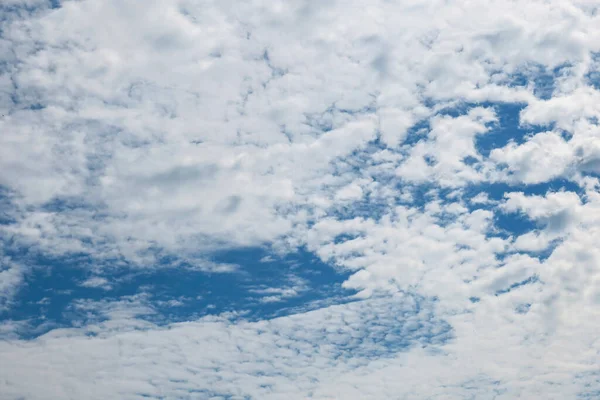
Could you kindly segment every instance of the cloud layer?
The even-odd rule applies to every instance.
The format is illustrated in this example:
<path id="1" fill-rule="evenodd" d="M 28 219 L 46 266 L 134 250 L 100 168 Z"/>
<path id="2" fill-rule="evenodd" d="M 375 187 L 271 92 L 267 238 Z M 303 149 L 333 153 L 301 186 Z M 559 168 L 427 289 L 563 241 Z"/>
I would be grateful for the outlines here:
<path id="1" fill-rule="evenodd" d="M 7 398 L 383 398 L 428 399 L 595 398 L 598 393 L 600 251 L 596 250 L 600 234 L 600 14 L 594 1 L 372 1 L 234 2 L 226 1 L 71 1 L 11 0 L 0 5 L 0 319 L 1 395 Z M 317 291 L 303 264 L 280 263 L 286 270 L 270 281 L 258 280 L 257 260 L 222 261 L 215 254 L 261 247 L 264 264 L 299 251 L 309 251 L 329 265 L 314 274 L 339 273 L 344 284 L 288 316 L 247 318 L 248 306 L 184 323 L 146 319 L 160 307 L 150 287 L 140 287 L 137 295 L 113 295 L 121 283 L 116 276 L 174 269 L 234 277 L 267 308 Z M 34 338 L 21 335 L 31 321 L 2 316 L 25 305 L 20 295 L 40 269 L 60 270 L 75 263 L 82 272 L 75 285 L 102 296 L 71 299 L 64 309 L 96 316 Z M 159 301 L 176 308 L 183 294 Z"/>

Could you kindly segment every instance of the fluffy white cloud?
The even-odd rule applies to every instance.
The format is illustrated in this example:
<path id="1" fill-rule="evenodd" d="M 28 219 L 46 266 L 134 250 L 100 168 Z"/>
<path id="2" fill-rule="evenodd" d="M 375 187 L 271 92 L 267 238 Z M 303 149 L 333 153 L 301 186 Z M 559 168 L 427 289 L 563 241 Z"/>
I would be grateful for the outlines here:
<path id="1" fill-rule="evenodd" d="M 33 341 L 17 340 L 9 335 L 24 329 L 20 321 L 4 321 L 0 333 L 11 339 L 0 343 L 0 395 L 9 398 L 206 398 L 231 396 L 261 398 L 573 398 L 597 390 L 599 272 L 600 200 L 599 90 L 590 77 L 599 70 L 600 15 L 593 1 L 407 1 L 248 2 L 171 0 L 146 2 L 107 0 L 65 1 L 52 10 L 46 2 L 11 0 L 0 5 L 0 186 L 1 223 L 0 310 L 8 308 L 28 269 L 14 259 L 22 248 L 57 258 L 73 253 L 89 256 L 94 276 L 77 284 L 109 289 L 112 281 L 103 275 L 105 264 L 157 268 L 163 254 L 175 259 L 168 267 L 186 267 L 212 273 L 236 272 L 237 266 L 209 261 L 211 250 L 266 245 L 283 252 L 303 245 L 339 270 L 352 274 L 342 286 L 357 291 L 360 301 L 269 321 L 248 322 L 216 318 L 158 328 L 142 318 L 156 311 L 143 296 L 98 302 L 74 301 L 72 310 L 100 313 L 107 322 L 81 320 L 82 328 L 53 331 Z M 517 123 L 532 133 L 482 153 L 478 144 L 504 122 L 501 103 L 522 105 Z M 253 289 L 266 303 L 291 298 L 308 289 L 303 280 Z M 499 220 L 515 212 L 537 224 L 535 230 L 512 235 L 499 227 Z M 567 179 L 580 193 L 548 190 L 545 195 L 527 195 L 527 185 Z M 501 200 L 486 192 L 488 184 L 504 184 L 509 193 Z"/>
<path id="2" fill-rule="evenodd" d="M 508 175 L 507 180 L 513 178 L 518 181 L 530 184 L 544 182 L 563 175 L 573 160 L 573 151 L 571 147 L 557 132 L 545 132 L 537 134 L 523 144 L 519 145 L 512 143 L 503 148 L 494 149 L 490 155 L 492 160 L 500 164 L 506 164 L 508 171 Z"/>
<path id="3" fill-rule="evenodd" d="M 492 110 L 478 107 L 472 109 L 466 114 L 456 118 L 448 117 L 435 117 L 430 120 L 430 130 L 428 134 L 428 140 L 419 142 L 411 148 L 408 158 L 396 171 L 398 176 L 410 182 L 424 183 L 433 181 L 442 186 L 456 186 L 479 181 L 485 178 L 473 168 L 465 163 L 465 158 L 470 157 L 474 159 L 481 158 L 475 147 L 475 137 L 489 131 L 486 125 L 497 120 Z"/>
<path id="4" fill-rule="evenodd" d="M 225 3 L 151 2 L 141 8 L 134 2 L 65 2 L 58 9 L 27 14 L 17 3 L 5 12 L 2 58 L 11 66 L 1 74 L 6 83 L 0 130 L 12 133 L 2 136 L 2 183 L 18 194 L 21 203 L 30 207 L 55 199 L 73 198 L 97 211 L 84 216 L 80 225 L 130 259 L 136 255 L 126 247 L 156 245 L 173 250 L 231 243 L 247 245 L 269 242 L 296 229 L 345 197 L 360 198 L 347 168 L 343 177 L 335 174 L 339 160 L 356 153 L 377 136 L 392 148 L 400 144 L 413 124 L 432 117 L 427 139 L 411 149 L 405 160 L 394 161 L 372 173 L 393 173 L 408 180 L 454 186 L 487 178 L 474 166 L 463 163 L 466 156 L 481 160 L 474 146 L 474 135 L 485 133 L 484 125 L 494 120 L 492 112 L 477 108 L 458 118 L 434 116 L 440 108 L 461 101 L 518 101 L 530 103 L 522 115 L 526 123 L 542 123 L 539 110 L 559 118 L 552 105 L 560 100 L 537 101 L 530 89 L 505 86 L 515 72 L 526 71 L 531 63 L 551 68 L 567 63 L 571 66 L 561 84 L 561 102 L 579 110 L 596 92 L 583 84 L 584 74 L 594 66 L 590 53 L 598 49 L 596 15 L 580 4 L 562 2 L 552 9 L 542 2 L 528 2 L 525 14 L 497 1 L 474 5 L 407 5 L 385 2 L 370 5 L 363 19 L 362 5 L 337 3 L 296 5 L 281 3 L 268 8 L 252 3 L 232 8 Z M 532 155 L 531 162 L 548 162 L 541 179 L 561 172 L 562 162 Z M 564 112 L 573 119 L 594 116 L 593 108 L 582 114 Z M 524 163 L 515 166 L 526 182 L 531 182 Z M 494 161 L 516 163 L 519 155 L 507 155 Z M 60 216 L 44 216 L 58 226 L 65 224 Z M 576 86 L 564 83 L 579 79 Z M 359 30 L 352 21 L 361 21 Z"/>

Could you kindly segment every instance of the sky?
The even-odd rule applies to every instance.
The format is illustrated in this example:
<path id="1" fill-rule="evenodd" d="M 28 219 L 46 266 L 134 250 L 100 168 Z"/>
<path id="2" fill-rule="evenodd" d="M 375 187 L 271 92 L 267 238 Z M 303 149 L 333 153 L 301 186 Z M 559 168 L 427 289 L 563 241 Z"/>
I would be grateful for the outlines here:
<path id="1" fill-rule="evenodd" d="M 216 0 L 3 0 L 0 4 L 0 398 L 8 400 L 119 399 L 399 399 L 414 400 L 596 399 L 600 397 L 600 90 L 600 7 L 596 0 L 336 0 Z"/>

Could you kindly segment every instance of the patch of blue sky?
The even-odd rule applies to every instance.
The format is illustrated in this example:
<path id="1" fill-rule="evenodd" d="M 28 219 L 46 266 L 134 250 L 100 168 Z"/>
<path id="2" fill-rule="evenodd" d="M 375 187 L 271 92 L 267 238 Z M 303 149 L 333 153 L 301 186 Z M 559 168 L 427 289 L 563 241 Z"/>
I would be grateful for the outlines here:
<path id="1" fill-rule="evenodd" d="M 521 126 L 520 121 L 520 112 L 526 107 L 526 103 L 509 103 L 487 102 L 476 103 L 468 102 L 457 102 L 440 110 L 437 115 L 445 115 L 453 117 L 464 115 L 473 107 L 487 107 L 495 109 L 499 122 L 493 125 L 489 132 L 476 136 L 476 148 L 480 154 L 487 157 L 493 149 L 503 147 L 512 141 L 518 144 L 523 143 L 528 136 L 544 128 L 536 126 Z M 529 75 L 522 73 L 517 73 L 510 76 L 511 86 L 526 86 L 532 83 L 534 90 L 534 94 L 540 99 L 549 99 L 554 91 L 556 79 L 562 74 L 568 66 L 564 65 L 555 68 L 549 72 L 545 71 Z M 403 145 L 410 146 L 425 138 L 430 125 L 426 119 L 411 127 Z"/>
<path id="2" fill-rule="evenodd" d="M 537 225 L 523 215 L 518 213 L 503 213 L 501 214 L 496 214 L 494 220 L 494 225 L 496 229 L 495 236 L 503 238 L 514 237 L 519 236 L 536 229 Z"/>
<path id="3" fill-rule="evenodd" d="M 31 110 L 36 111 L 44 109 L 46 106 L 40 103 L 36 103 L 38 102 L 30 104 L 27 108 Z"/>
<path id="4" fill-rule="evenodd" d="M 463 195 L 465 199 L 473 197 L 482 192 L 486 193 L 491 200 L 499 201 L 503 199 L 506 193 L 515 192 L 523 192 L 526 196 L 539 195 L 544 195 L 549 192 L 570 191 L 582 196 L 586 192 L 576 183 L 567 179 L 560 178 L 550 180 L 546 182 L 534 184 L 510 184 L 503 182 L 489 183 L 485 183 L 470 185 L 464 189 Z M 478 204 L 475 208 L 482 208 Z"/>
<path id="5" fill-rule="evenodd" d="M 489 199 L 495 201 L 501 201 L 507 193 L 516 192 L 521 192 L 527 196 L 543 196 L 548 193 L 565 191 L 569 192 L 573 192 L 583 197 L 585 193 L 584 189 L 574 182 L 567 179 L 554 179 L 543 183 L 533 184 L 517 184 L 497 183 L 473 185 L 467 188 L 465 194 L 467 198 L 482 192 L 486 193 Z M 474 205 L 473 208 L 486 208 L 486 205 Z"/>
<path id="6" fill-rule="evenodd" d="M 585 75 L 585 77 L 587 82 L 586 83 L 591 86 L 596 90 L 600 90 L 600 71 L 592 71 Z"/>
<path id="7" fill-rule="evenodd" d="M 137 295 L 147 296 L 143 300 L 156 312 L 141 317 L 159 324 L 193 320 L 208 315 L 216 315 L 227 312 L 238 312 L 244 319 L 253 320 L 266 319 L 318 307 L 321 301 L 327 300 L 329 304 L 349 301 L 349 297 L 353 292 L 341 288 L 341 283 L 347 278 L 347 274 L 335 272 L 331 267 L 321 262 L 312 254 L 302 250 L 282 257 L 275 256 L 265 249 L 253 248 L 235 250 L 213 255 L 212 262 L 240 265 L 240 270 L 232 273 L 213 273 L 196 270 L 178 261 L 176 268 L 168 265 L 150 266 L 146 269 L 122 267 L 111 269 L 97 275 L 107 280 L 93 288 L 82 284 L 93 276 L 85 266 L 91 261 L 84 257 L 50 259 L 39 256 L 29 256 L 28 261 L 35 259 L 35 266 L 26 274 L 24 284 L 18 293 L 11 308 L 0 316 L 0 320 L 25 321 L 33 328 L 23 333 L 23 337 L 35 337 L 55 327 L 70 327 L 86 318 L 96 321 L 103 320 L 103 316 L 87 309 L 83 314 L 74 305 L 79 301 L 93 302 L 122 301 Z M 12 253 L 11 257 L 18 260 L 19 254 Z M 163 263 L 174 262 L 164 257 Z M 25 252 L 21 257 L 28 257 Z"/>
<path id="8" fill-rule="evenodd" d="M 362 236 L 361 235 L 356 233 L 344 233 L 336 236 L 333 241 L 334 244 L 338 244 L 350 241 L 358 238 Z"/>
<path id="9" fill-rule="evenodd" d="M 17 94 L 17 87 L 15 87 L 11 94 L 10 92 L 10 97 L 12 104 L 11 111 L 19 110 L 23 110 L 38 111 L 43 110 L 47 106 L 37 101 L 40 97 L 35 93 L 23 93 Z"/>
<path id="10" fill-rule="evenodd" d="M 404 140 L 401 144 L 404 149 L 409 149 L 421 140 L 425 140 L 430 129 L 430 124 L 428 119 L 424 119 L 419 121 L 411 127 L 408 130 Z"/>
<path id="11" fill-rule="evenodd" d="M 0 74 L 4 74 L 9 72 L 13 67 L 13 64 L 5 60 L 0 59 Z M 1 23 L 2 23 L 2 19 L 0 19 L 0 38 L 2 38 L 3 33 Z M 0 14 L 1 16 L 1 11 Z"/>
<path id="12" fill-rule="evenodd" d="M 597 90 L 600 90 L 600 52 L 594 52 L 590 55 L 594 63 L 594 67 L 590 69 L 590 70 L 585 76 L 586 84 L 591 86 Z"/>
<path id="13" fill-rule="evenodd" d="M 583 196 L 583 191 L 576 183 L 563 179 L 557 179 L 546 183 L 531 185 L 509 185 L 505 183 L 474 185 L 466 188 L 462 198 L 469 199 L 480 193 L 485 193 L 492 202 L 488 204 L 473 204 L 466 201 L 465 204 L 470 211 L 477 209 L 485 209 L 494 211 L 494 219 L 493 221 L 494 231 L 490 233 L 497 237 L 506 239 L 510 237 L 515 238 L 519 236 L 545 227 L 544 223 L 531 220 L 524 213 L 516 212 L 505 212 L 497 209 L 497 203 L 501 201 L 506 193 L 515 192 L 522 192 L 526 195 L 530 196 L 535 195 L 544 195 L 549 192 L 566 191 L 572 191 Z M 520 253 L 527 254 L 534 256 L 542 261 L 548 258 L 556 247 L 560 244 L 560 240 L 558 239 L 549 243 L 548 247 L 535 251 L 520 251 Z M 496 255 L 501 260 L 510 253 Z"/>
<path id="14" fill-rule="evenodd" d="M 520 124 L 520 112 L 525 108 L 526 104 L 512 103 L 497 103 L 487 102 L 477 103 L 459 102 L 459 103 L 440 110 L 437 115 L 447 115 L 455 118 L 467 114 L 469 110 L 475 107 L 480 107 L 493 108 L 498 118 L 498 122 L 490 125 L 489 131 L 475 137 L 475 147 L 478 153 L 485 157 L 489 157 L 491 151 L 497 148 L 501 148 L 512 142 L 519 144 L 524 143 L 528 137 L 543 129 L 541 127 L 533 126 L 524 126 Z M 409 151 L 417 143 L 422 140 L 427 140 L 430 128 L 430 124 L 428 120 L 422 120 L 410 128 L 402 145 L 405 152 Z M 473 156 L 463 161 L 469 165 L 476 165 L 478 161 Z"/>
<path id="15" fill-rule="evenodd" d="M 81 198 L 73 197 L 54 197 L 54 198 L 40 206 L 40 210 L 45 212 L 49 212 L 58 213 L 71 211 L 79 209 L 91 209 Z"/>
<path id="16" fill-rule="evenodd" d="M 444 204 L 462 200 L 469 211 L 480 209 L 495 210 L 495 225 L 497 229 L 495 233 L 502 237 L 520 235 L 540 227 L 521 213 L 511 213 L 497 211 L 497 204 L 504 199 L 505 194 L 513 192 L 522 192 L 526 195 L 544 195 L 549 192 L 570 191 L 583 196 L 585 191 L 574 182 L 564 179 L 555 179 L 544 183 L 527 185 L 525 184 L 513 185 L 506 183 L 488 183 L 469 185 L 461 189 L 457 197 L 455 188 L 445 188 L 432 184 L 425 184 L 415 185 L 398 182 L 396 188 L 400 194 L 404 190 L 409 189 L 411 196 L 410 202 L 400 198 L 396 199 L 398 205 L 403 204 L 424 211 L 427 204 L 433 200 L 437 200 Z M 368 196 L 363 199 L 332 211 L 330 215 L 340 219 L 349 219 L 360 217 L 378 219 L 383 215 L 390 211 L 388 202 L 370 202 Z M 469 200 L 481 193 L 485 193 L 491 203 L 481 203 L 473 204 Z M 354 239 L 354 235 L 341 235 L 336 242 Z M 454 219 L 448 219 L 449 224 Z M 443 217 L 440 221 L 444 225 Z"/>
<path id="17" fill-rule="evenodd" d="M 556 81 L 562 76 L 569 73 L 569 69 L 572 65 L 568 63 L 563 63 L 552 68 L 548 68 L 539 64 L 530 65 L 506 76 L 503 71 L 499 71 L 499 76 L 503 76 L 497 82 L 514 88 L 525 87 L 529 86 L 533 88 L 533 94 L 540 99 L 547 100 L 551 98 L 556 88 Z"/>
<path id="18" fill-rule="evenodd" d="M 534 95 L 539 98 L 543 100 L 547 100 L 551 98 L 554 92 L 556 85 L 556 79 L 565 73 L 565 71 L 570 65 L 561 65 L 556 67 L 550 71 L 543 70 L 533 76 L 532 80 L 534 84 Z"/>
<path id="19" fill-rule="evenodd" d="M 241 266 L 241 273 L 233 274 L 238 280 L 238 287 L 244 290 L 246 294 L 244 300 L 247 304 L 255 307 L 249 317 L 258 319 L 275 316 L 286 315 L 289 308 L 307 305 L 317 300 L 326 299 L 334 297 L 342 301 L 347 301 L 349 296 L 356 292 L 340 288 L 341 284 L 350 276 L 349 272 L 337 271 L 330 265 L 324 263 L 313 254 L 302 248 L 294 252 L 279 256 L 261 248 L 250 248 L 223 252 L 214 255 L 213 261 L 219 263 L 235 264 Z M 256 294 L 264 289 L 271 288 L 292 288 L 298 286 L 298 295 L 287 299 L 281 303 L 277 302 L 261 302 L 262 296 Z"/>
<path id="20" fill-rule="evenodd" d="M 501 201 L 506 193 L 515 192 L 522 192 L 526 195 L 544 195 L 549 192 L 566 191 L 571 191 L 580 195 L 584 195 L 584 190 L 576 183 L 570 180 L 561 178 L 550 180 L 546 182 L 537 184 L 510 184 L 505 182 L 483 183 L 471 184 L 459 189 L 460 197 L 464 200 L 468 200 L 483 192 L 487 194 L 489 199 L 495 201 Z M 412 196 L 412 201 L 416 206 L 425 204 L 435 198 L 441 200 L 443 203 L 456 201 L 455 193 L 457 192 L 455 188 L 440 187 L 432 183 L 428 183 L 417 185 L 403 183 L 398 181 L 396 189 L 400 190 L 404 188 L 409 188 Z M 495 208 L 495 205 L 477 204 L 471 206 L 468 202 L 464 205 L 471 209 L 482 208 Z"/>
<path id="21" fill-rule="evenodd" d="M 490 131 L 476 137 L 475 145 L 478 152 L 487 158 L 493 149 L 503 147 L 512 142 L 520 145 L 542 128 L 527 126 L 521 126 L 519 122 L 519 116 L 525 105 L 512 103 L 460 103 L 451 107 L 441 110 L 439 114 L 457 117 L 466 114 L 468 110 L 476 106 L 491 107 L 496 111 L 499 121 L 491 125 Z M 528 195 L 538 194 L 542 195 L 549 191 L 569 190 L 583 195 L 583 191 L 578 185 L 565 179 L 555 179 L 544 183 L 527 185 L 523 184 L 489 183 L 469 185 L 464 188 L 463 200 L 484 191 L 490 199 L 500 201 L 506 192 L 521 191 Z M 435 191 L 435 197 L 443 201 L 454 201 L 447 198 L 447 194 L 452 194 L 455 190 L 447 188 L 441 188 L 432 183 L 425 183 L 416 185 L 400 181 L 394 184 L 399 193 L 408 188 L 412 195 L 412 199 L 408 202 L 413 206 L 422 207 L 433 198 L 431 194 Z M 390 204 L 373 201 L 367 197 L 349 205 L 344 205 L 334 210 L 335 217 L 350 218 L 357 216 L 365 216 L 377 219 L 385 212 Z M 349 172 L 358 173 L 372 152 L 382 150 L 386 146 L 379 140 L 375 140 L 363 151 L 357 152 L 336 167 L 336 173 L 340 174 Z M 418 123 L 410 129 L 405 140 L 402 144 L 402 148 L 409 149 L 420 140 L 426 140 L 429 129 L 429 123 L 426 119 Z M 520 229 L 508 229 L 509 231 L 522 233 L 534 226 L 526 224 L 516 216 L 507 216 L 501 218 L 502 229 L 520 227 Z M 389 185 L 396 177 L 380 174 L 376 174 L 371 177 L 377 181 L 381 181 Z M 477 166 L 478 161 L 473 158 L 464 162 Z M 479 204 L 470 208 L 491 208 L 493 207 Z M 552 71 L 555 75 L 560 73 L 561 67 Z M 399 198 L 398 203 L 402 205 L 403 201 Z"/>
<path id="22" fill-rule="evenodd" d="M 522 126 L 520 123 L 520 112 L 524 109 L 525 105 L 512 103 L 506 104 L 501 104 L 487 103 L 481 105 L 494 108 L 499 121 L 491 126 L 490 130 L 484 134 L 477 136 L 475 140 L 475 149 L 483 156 L 488 157 L 493 149 L 501 148 L 512 142 L 519 144 L 525 142 L 528 136 L 535 132 L 535 128 Z"/>
<path id="23" fill-rule="evenodd" d="M 522 303 L 524 304 L 520 304 L 515 308 L 515 312 L 519 314 L 527 314 L 529 311 L 531 307 L 531 303 Z"/>
<path id="24" fill-rule="evenodd" d="M 246 319 L 263 319 L 316 308 L 323 305 L 347 301 L 347 297 L 355 292 L 343 290 L 340 284 L 349 276 L 322 263 L 312 254 L 303 250 L 280 257 L 269 253 L 267 249 L 241 249 L 213 254 L 209 262 L 238 265 L 240 270 L 233 273 L 213 273 L 200 271 L 173 256 L 161 256 L 160 249 L 148 249 L 149 253 L 159 259 L 159 264 L 145 269 L 129 267 L 123 259 L 95 260 L 85 254 L 70 254 L 56 259 L 41 255 L 35 250 L 16 246 L 8 238 L 4 238 L 4 254 L 19 262 L 35 266 L 25 275 L 25 283 L 19 292 L 11 309 L 0 316 L 2 320 L 27 321 L 34 327 L 31 332 L 35 336 L 57 326 L 70 326 L 76 319 L 74 301 L 116 301 L 140 294 L 148 295 L 149 305 L 158 312 L 153 318 L 157 321 L 170 322 L 194 319 L 206 315 L 243 311 Z M 76 199 L 55 199 L 41 207 L 45 212 L 68 212 L 86 207 Z M 11 211 L 14 207 L 8 191 L 3 189 L 0 201 L 7 206 L 2 208 L 1 223 L 7 225 L 15 222 Z M 93 276 L 107 280 L 96 287 L 84 286 L 84 281 Z M 78 238 L 85 244 L 85 238 Z M 94 314 L 93 318 L 103 319 Z"/>
<path id="25" fill-rule="evenodd" d="M 504 147 L 511 142 L 519 144 L 525 142 L 528 136 L 538 131 L 537 127 L 529 126 L 521 126 L 520 121 L 520 113 L 526 106 L 526 104 L 514 103 L 506 103 L 484 102 L 479 103 L 462 102 L 443 109 L 439 111 L 438 115 L 447 115 L 455 118 L 467 114 L 470 109 L 477 107 L 491 108 L 495 110 L 498 119 L 498 123 L 490 124 L 490 130 L 484 134 L 477 135 L 475 139 L 475 147 L 478 152 L 485 157 L 488 157 L 493 149 Z M 422 121 L 412 127 L 405 141 L 405 145 L 412 145 L 425 138 L 429 129 L 429 123 L 426 121 Z"/>
<path id="26" fill-rule="evenodd" d="M 512 284 L 508 287 L 504 289 L 498 290 L 495 294 L 495 296 L 500 296 L 500 295 L 508 293 L 518 288 L 526 285 L 533 284 L 539 282 L 539 278 L 534 275 L 528 278 L 518 282 Z"/>
<path id="27" fill-rule="evenodd" d="M 440 388 L 452 389 L 459 388 L 463 390 L 462 399 L 469 400 L 473 400 L 481 398 L 497 399 L 508 391 L 503 381 L 496 380 L 482 373 L 475 378 L 457 384 L 449 385 L 439 385 Z M 483 395 L 485 393 L 485 398 Z"/>
<path id="28" fill-rule="evenodd" d="M 13 193 L 6 187 L 0 184 L 0 225 L 7 225 L 16 222 L 14 214 L 15 208 L 12 198 Z"/>

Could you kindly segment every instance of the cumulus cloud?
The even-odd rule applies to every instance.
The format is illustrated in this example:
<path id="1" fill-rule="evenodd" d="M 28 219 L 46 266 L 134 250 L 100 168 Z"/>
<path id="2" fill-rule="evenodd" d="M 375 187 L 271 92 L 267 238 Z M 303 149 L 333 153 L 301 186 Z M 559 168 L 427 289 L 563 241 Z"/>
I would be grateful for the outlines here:
<path id="1" fill-rule="evenodd" d="M 239 273 L 239 262 L 220 262 L 214 254 L 257 246 L 279 254 L 306 248 L 342 275 L 353 301 L 271 320 L 245 321 L 244 310 L 180 324 L 156 325 L 145 317 L 159 312 L 149 293 L 110 299 L 72 299 L 67 308 L 79 327 L 53 330 L 37 339 L 17 338 L 28 325 L 11 314 L 1 323 L 0 395 L 9 398 L 235 398 L 572 398 L 597 393 L 599 251 L 596 244 L 600 236 L 600 151 L 598 65 L 600 22 L 596 4 L 587 0 L 446 2 L 442 1 L 307 2 L 149 1 L 62 1 L 11 0 L 0 5 L 0 313 L 28 306 L 26 297 L 15 300 L 26 285 L 29 270 L 44 260 L 59 270 L 64 259 L 85 258 L 76 286 L 84 290 L 113 292 L 116 280 L 109 275 L 120 269 L 185 268 L 206 274 Z M 252 290 L 268 307 L 310 292 L 310 285 L 292 273 L 287 281 L 252 286 L 253 268 L 245 267 Z M 159 301 L 179 307 L 177 297 Z"/>
<path id="2" fill-rule="evenodd" d="M 572 148 L 557 132 L 545 132 L 539 133 L 523 144 L 519 145 L 512 143 L 503 148 L 493 150 L 491 154 L 491 159 L 497 163 L 507 165 L 508 179 L 514 178 L 516 181 L 530 184 L 544 182 L 563 175 L 573 160 Z"/>
<path id="3" fill-rule="evenodd" d="M 283 4 L 270 10 L 250 4 L 235 10 L 220 4 L 149 3 L 140 10 L 134 3 L 90 2 L 64 2 L 58 10 L 40 10 L 30 17 L 19 4 L 7 10 L 3 26 L 5 48 L 2 57 L 13 66 L 2 73 L 7 82 L 1 130 L 13 133 L 3 136 L 2 183 L 18 193 L 20 203 L 31 207 L 53 201 L 77 198 L 76 224 L 130 259 L 150 244 L 179 251 L 199 246 L 252 245 L 273 241 L 294 231 L 340 201 L 364 197 L 353 178 L 376 174 L 395 174 L 405 180 L 454 186 L 486 178 L 480 167 L 463 161 L 467 158 L 481 161 L 474 144 L 474 136 L 484 134 L 495 117 L 491 111 L 477 107 L 456 118 L 435 116 L 440 109 L 461 101 L 524 101 L 530 103 L 522 115 L 525 123 L 540 123 L 535 106 L 556 117 L 551 100 L 537 101 L 528 88 L 506 87 L 506 80 L 532 62 L 550 68 L 568 62 L 578 77 L 594 65 L 588 53 L 594 50 L 595 16 L 582 6 L 565 2 L 553 10 L 538 2 L 530 3 L 525 18 L 498 2 L 466 8 L 457 5 L 432 8 L 417 6 L 410 8 L 391 3 L 374 4 L 358 31 L 345 25 L 356 18 L 354 4 L 340 10 L 337 5 L 297 7 Z M 378 135 L 391 149 L 401 144 L 413 124 L 431 118 L 427 139 L 412 147 L 405 158 L 365 172 L 348 171 L 346 157 L 361 151 Z M 555 151 L 539 178 L 529 178 L 525 164 L 516 165 L 520 179 L 530 182 L 560 174 L 562 162 Z M 564 85 L 560 96 L 594 96 L 594 88 Z M 65 225 L 62 215 L 42 214 L 53 230 Z M 493 159 L 513 166 L 519 156 L 505 156 Z M 535 164 L 542 160 L 522 149 L 518 152 Z M 49 247 L 66 246 L 55 233 Z M 23 226 L 29 214 L 13 228 L 26 235 Z M 108 33 L 101 22 L 110 20 L 113 27 Z M 564 104 L 583 104 L 576 97 Z M 495 6 L 494 16 L 482 11 Z M 68 241 L 74 247 L 81 234 Z M 533 140 L 546 142 L 543 134 Z"/>

